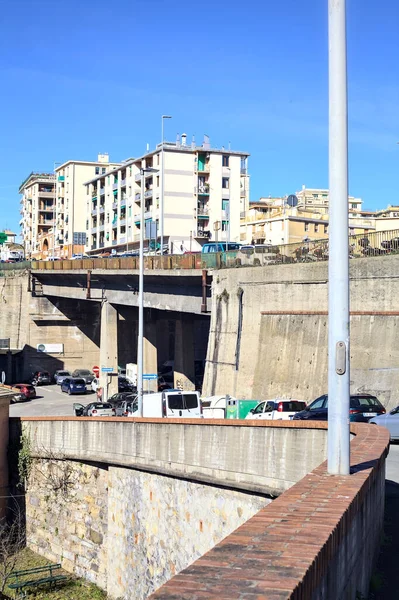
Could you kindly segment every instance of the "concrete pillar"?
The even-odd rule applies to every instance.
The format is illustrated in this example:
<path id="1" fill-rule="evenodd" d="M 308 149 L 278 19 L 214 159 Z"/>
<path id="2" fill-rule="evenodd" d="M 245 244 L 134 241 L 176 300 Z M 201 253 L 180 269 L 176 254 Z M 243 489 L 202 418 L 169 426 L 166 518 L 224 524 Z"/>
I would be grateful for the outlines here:
<path id="1" fill-rule="evenodd" d="M 153 316 L 154 313 L 150 310 L 145 311 L 144 320 L 143 359 L 144 364 L 143 369 L 143 374 L 157 374 L 158 370 L 157 334 L 157 320 Z M 151 391 L 157 392 L 157 380 L 145 380 L 143 386 L 144 392 Z"/>
<path id="2" fill-rule="evenodd" d="M 117 332 L 118 318 L 118 313 L 115 307 L 104 300 L 101 309 L 101 322 L 100 345 L 100 385 L 104 391 L 102 397 L 105 402 L 109 397 L 118 392 L 118 336 Z M 112 373 L 102 373 L 102 367 L 107 368 L 112 368 Z"/>
<path id="3" fill-rule="evenodd" d="M 194 319 L 188 315 L 183 315 L 176 320 L 175 345 L 174 370 L 174 387 L 186 390 L 195 390 L 195 385 L 194 347 Z"/>
<path id="4" fill-rule="evenodd" d="M 8 467 L 7 452 L 9 436 L 9 407 L 10 397 L 7 390 L 0 391 L 0 520 L 6 516 L 6 510 L 8 491 L 8 484 L 9 480 L 8 475 Z"/>

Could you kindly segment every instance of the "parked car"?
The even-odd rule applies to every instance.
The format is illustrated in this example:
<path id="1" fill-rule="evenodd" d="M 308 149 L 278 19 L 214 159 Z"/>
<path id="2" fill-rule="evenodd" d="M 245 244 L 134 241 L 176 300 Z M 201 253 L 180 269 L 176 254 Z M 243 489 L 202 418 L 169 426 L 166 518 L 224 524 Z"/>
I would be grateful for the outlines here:
<path id="1" fill-rule="evenodd" d="M 377 416 L 370 419 L 369 423 L 378 425 L 386 427 L 389 431 L 391 441 L 398 440 L 399 438 L 399 406 L 398 406 L 392 410 L 388 413 Z"/>
<path id="2" fill-rule="evenodd" d="M 61 392 L 67 392 L 69 395 L 74 394 L 86 394 L 87 390 L 86 389 L 86 383 L 83 378 L 73 377 L 66 377 L 61 384 Z"/>
<path id="3" fill-rule="evenodd" d="M 306 407 L 306 402 L 293 399 L 276 399 L 272 400 L 261 401 L 257 406 L 251 409 L 245 419 L 276 420 L 288 420 L 293 418 L 296 413 L 303 411 Z"/>
<path id="4" fill-rule="evenodd" d="M 173 383 L 166 380 L 166 378 L 162 376 L 158 376 L 158 390 L 159 392 L 170 389 L 173 389 Z"/>
<path id="5" fill-rule="evenodd" d="M 119 403 L 116 407 L 116 416 L 131 417 L 137 412 L 138 408 L 137 396 L 129 400 L 125 400 Z"/>
<path id="6" fill-rule="evenodd" d="M 90 384 L 90 387 L 93 392 L 97 392 L 97 390 L 99 386 L 99 378 L 95 377 L 94 377 Z"/>
<path id="7" fill-rule="evenodd" d="M 94 373 L 87 369 L 77 369 L 72 373 L 72 377 L 76 378 L 83 378 L 85 381 L 85 383 L 90 385 L 93 380 L 95 377 Z"/>
<path id="8" fill-rule="evenodd" d="M 81 404 L 77 403 L 73 403 L 73 408 L 75 416 L 101 417 L 106 416 L 115 416 L 115 410 L 110 403 L 94 402 L 85 406 Z"/>
<path id="9" fill-rule="evenodd" d="M 121 392 L 113 395 L 109 398 L 108 398 L 107 402 L 111 404 L 115 408 L 124 401 L 129 401 L 134 400 L 137 396 L 138 395 L 132 392 Z"/>
<path id="10" fill-rule="evenodd" d="M 133 392 L 137 391 L 136 387 L 130 380 L 125 377 L 121 376 L 118 376 L 118 391 L 121 392 Z"/>
<path id="11" fill-rule="evenodd" d="M 57 370 L 54 375 L 54 382 L 59 385 L 61 384 L 63 380 L 67 377 L 71 377 L 72 375 L 69 371 L 61 370 Z"/>
<path id="12" fill-rule="evenodd" d="M 367 394 L 356 394 L 350 396 L 350 401 L 349 420 L 355 422 L 369 422 L 370 419 L 379 415 L 385 414 L 385 409 L 379 400 L 374 396 Z M 294 415 L 293 420 L 317 420 L 326 421 L 328 418 L 328 395 L 325 394 L 315 400 L 303 410 Z"/>
<path id="13" fill-rule="evenodd" d="M 36 398 L 36 391 L 33 385 L 29 384 L 24 383 L 20 384 L 13 384 L 12 388 L 15 388 L 19 390 L 23 400 L 30 400 L 34 398 Z"/>
<path id="14" fill-rule="evenodd" d="M 47 371 L 36 371 L 32 376 L 31 381 L 32 385 L 41 385 L 50 384 L 51 382 L 51 377 L 49 372 Z"/>

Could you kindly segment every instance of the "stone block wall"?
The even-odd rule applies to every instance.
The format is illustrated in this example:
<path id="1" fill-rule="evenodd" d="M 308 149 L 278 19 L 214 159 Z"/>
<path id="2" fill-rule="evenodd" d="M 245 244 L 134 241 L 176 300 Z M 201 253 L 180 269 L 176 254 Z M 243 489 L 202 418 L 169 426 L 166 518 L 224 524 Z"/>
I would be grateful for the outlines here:
<path id="1" fill-rule="evenodd" d="M 159 475 L 119 468 L 109 468 L 108 534 L 113 546 L 108 558 L 108 592 L 112 598 L 143 599 L 212 548 L 239 526 L 271 501 L 263 497 Z"/>
<path id="2" fill-rule="evenodd" d="M 108 470 L 91 465 L 70 461 L 50 458 L 41 460 L 35 458 L 30 476 L 26 499 L 27 545 L 34 551 L 57 563 L 61 562 L 64 569 L 88 580 L 106 590 L 107 579 L 108 477 Z"/>
<path id="3" fill-rule="evenodd" d="M 54 562 L 61 562 L 64 569 L 96 584 L 108 592 L 110 598 L 132 600 L 143 599 L 214 546 L 271 501 L 264 497 L 125 468 L 113 467 L 104 468 L 49 455 L 47 459 L 34 459 L 26 497 L 27 523 L 27 543 L 30 548 Z"/>

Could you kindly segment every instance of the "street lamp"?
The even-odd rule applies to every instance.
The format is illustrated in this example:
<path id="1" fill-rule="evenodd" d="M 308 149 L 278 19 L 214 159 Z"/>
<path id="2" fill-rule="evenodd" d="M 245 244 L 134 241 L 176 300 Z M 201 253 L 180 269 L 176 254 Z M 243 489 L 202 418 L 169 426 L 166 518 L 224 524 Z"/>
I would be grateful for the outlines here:
<path id="1" fill-rule="evenodd" d="M 349 263 L 348 240 L 348 150 L 347 117 L 347 71 L 346 48 L 346 11 L 345 0 L 328 0 L 329 58 L 329 188 L 330 192 L 329 213 L 330 230 L 329 235 L 329 275 L 328 298 L 329 315 L 328 354 L 328 470 L 330 474 L 348 475 L 350 471 L 350 439 L 349 418 L 350 382 L 349 339 Z"/>
<path id="2" fill-rule="evenodd" d="M 161 129 L 161 182 L 160 205 L 160 235 L 161 253 L 162 257 L 164 253 L 164 192 L 164 119 L 171 119 L 172 117 L 168 115 L 162 115 L 161 124 L 162 122 Z"/>
<path id="3" fill-rule="evenodd" d="M 140 233 L 139 260 L 139 289 L 138 306 L 139 310 L 138 321 L 138 333 L 137 356 L 137 380 L 138 402 L 138 415 L 143 417 L 143 346 L 144 324 L 144 315 L 143 310 L 144 306 L 144 295 L 143 291 L 144 283 L 144 237 L 145 213 L 144 209 L 145 199 L 145 194 L 144 190 L 145 184 L 145 173 L 157 173 L 158 169 L 148 168 L 140 168 L 141 182 Z"/>

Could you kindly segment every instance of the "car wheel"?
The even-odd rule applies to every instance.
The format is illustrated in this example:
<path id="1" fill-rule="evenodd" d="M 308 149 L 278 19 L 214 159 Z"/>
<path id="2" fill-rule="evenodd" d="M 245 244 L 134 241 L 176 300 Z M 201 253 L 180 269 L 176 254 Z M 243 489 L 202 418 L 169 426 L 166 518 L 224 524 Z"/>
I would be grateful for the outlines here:
<path id="1" fill-rule="evenodd" d="M 72 395 L 70 394 L 72 393 L 70 389 L 68 389 L 68 395 Z"/>

